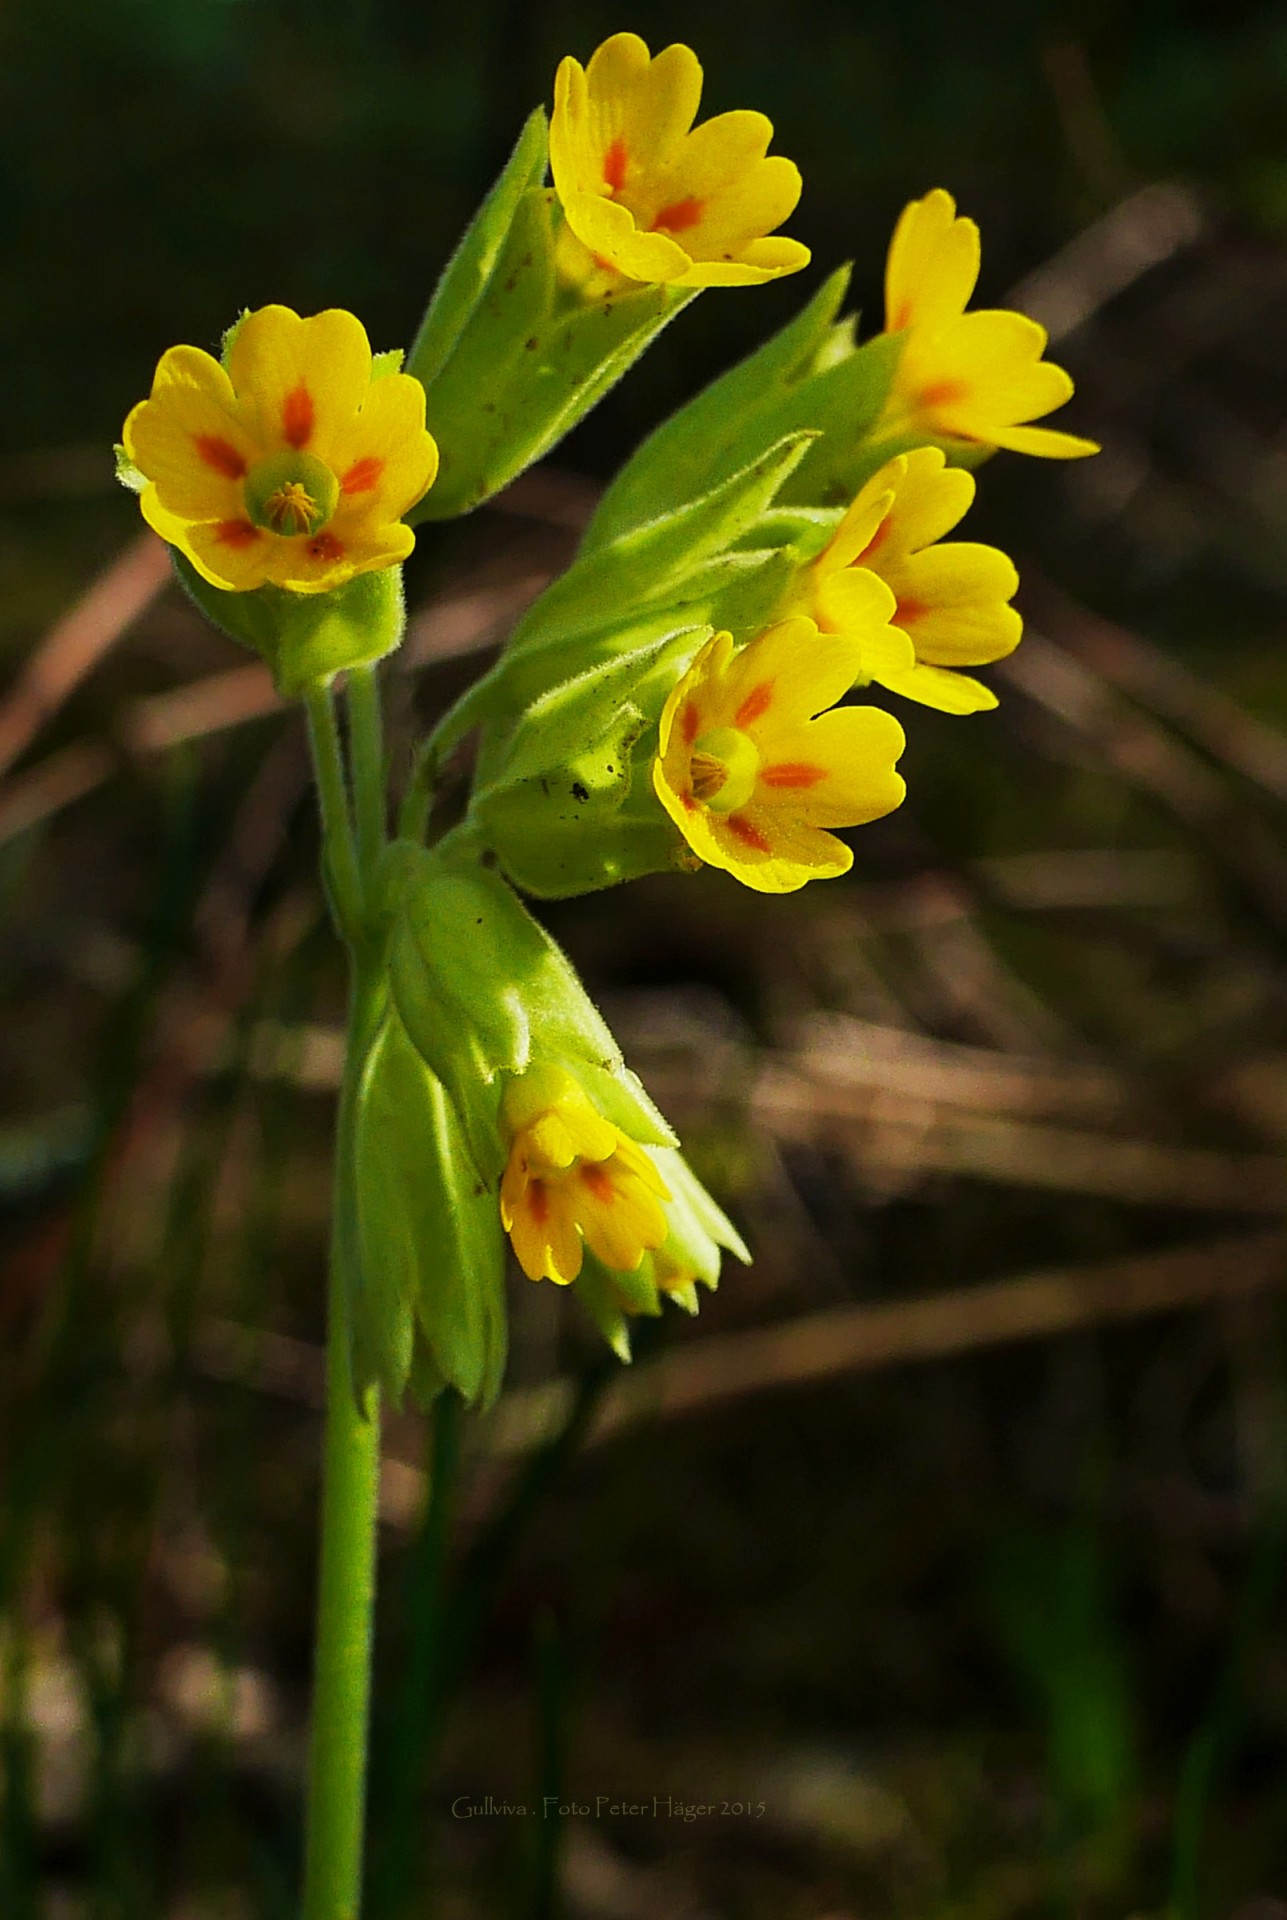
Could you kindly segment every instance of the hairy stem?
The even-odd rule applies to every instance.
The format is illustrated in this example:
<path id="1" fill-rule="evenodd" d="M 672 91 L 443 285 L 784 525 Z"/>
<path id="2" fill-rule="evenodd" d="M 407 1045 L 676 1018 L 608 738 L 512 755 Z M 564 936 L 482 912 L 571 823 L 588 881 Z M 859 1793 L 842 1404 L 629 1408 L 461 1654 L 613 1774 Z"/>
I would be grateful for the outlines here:
<path id="1" fill-rule="evenodd" d="M 352 1210 L 349 1188 L 355 1095 L 379 1009 L 379 984 L 359 971 L 355 979 L 337 1135 L 327 1342 L 327 1389 L 322 1498 L 321 1549 L 306 1814 L 305 1875 L 302 1920 L 358 1920 L 361 1896 L 380 1443 L 379 1413 L 373 1389 L 365 1407 L 358 1402 L 351 1373 L 349 1310 Z"/>

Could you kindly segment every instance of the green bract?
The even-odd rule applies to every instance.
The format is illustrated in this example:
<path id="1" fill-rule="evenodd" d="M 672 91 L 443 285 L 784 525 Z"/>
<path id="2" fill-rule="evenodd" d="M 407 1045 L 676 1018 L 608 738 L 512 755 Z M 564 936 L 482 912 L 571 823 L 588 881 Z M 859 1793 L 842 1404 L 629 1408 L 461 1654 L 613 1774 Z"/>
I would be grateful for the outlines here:
<path id="1" fill-rule="evenodd" d="M 295 698 L 336 673 L 383 658 L 401 643 L 405 622 L 401 569 L 393 566 L 363 573 L 331 592 L 307 595 L 268 585 L 237 593 L 218 588 L 203 579 L 181 554 L 174 552 L 174 566 L 181 583 L 208 619 L 226 634 L 261 655 L 269 667 L 278 691 L 284 698 Z"/>
<path id="2" fill-rule="evenodd" d="M 427 423 L 439 445 L 441 464 L 436 483 L 411 517 L 417 520 L 449 518 L 466 512 L 497 492 L 561 438 L 627 370 L 660 329 L 693 297 L 693 291 L 626 284 L 611 293 L 590 298 L 562 280 L 556 259 L 562 213 L 552 189 L 543 187 L 549 144 L 545 114 L 538 109 L 527 122 L 513 155 L 442 277 L 405 367 L 427 390 Z"/>
<path id="3" fill-rule="evenodd" d="M 869 438 L 888 396 L 902 343 L 899 335 L 880 335 L 859 348 L 854 341 L 854 318 L 836 319 L 848 285 L 849 268 L 838 269 L 797 317 L 768 342 L 704 390 L 647 438 L 610 485 L 587 531 L 581 552 L 586 555 L 682 502 L 705 495 L 788 436 L 805 432 L 818 437 L 782 490 L 782 499 L 795 505 L 844 506 L 870 474 L 908 442 Z"/>

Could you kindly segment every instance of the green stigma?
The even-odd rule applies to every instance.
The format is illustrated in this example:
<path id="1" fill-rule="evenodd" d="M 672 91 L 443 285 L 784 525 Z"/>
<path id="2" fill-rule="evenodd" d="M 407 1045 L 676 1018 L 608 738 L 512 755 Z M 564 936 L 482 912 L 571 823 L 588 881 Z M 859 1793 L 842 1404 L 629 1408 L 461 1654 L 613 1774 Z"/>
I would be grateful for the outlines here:
<path id="1" fill-rule="evenodd" d="M 267 531 L 286 537 L 315 535 L 331 519 L 339 499 L 339 485 L 334 475 L 322 461 L 306 452 L 287 450 L 254 466 L 243 483 L 246 512 L 254 524 Z"/>
<path id="2" fill-rule="evenodd" d="M 760 755 L 752 740 L 736 728 L 719 728 L 702 735 L 695 741 L 691 757 L 692 790 L 695 797 L 709 808 L 721 813 L 731 812 L 745 804 L 753 794 L 760 767 Z"/>

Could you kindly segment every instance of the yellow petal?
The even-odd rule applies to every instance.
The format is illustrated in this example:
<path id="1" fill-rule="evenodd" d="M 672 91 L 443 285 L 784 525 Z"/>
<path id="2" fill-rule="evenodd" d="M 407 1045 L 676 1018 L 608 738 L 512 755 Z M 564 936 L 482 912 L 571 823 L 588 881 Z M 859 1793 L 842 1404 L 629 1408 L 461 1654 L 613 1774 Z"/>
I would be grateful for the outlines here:
<path id="1" fill-rule="evenodd" d="M 420 499 L 432 483 L 438 468 L 438 446 L 425 427 L 425 392 L 418 379 L 394 373 L 371 383 L 357 412 L 335 433 L 331 448 L 331 464 L 341 488 L 341 503 L 375 522 L 398 520 Z"/>
<path id="2" fill-rule="evenodd" d="M 899 598 L 895 623 L 911 637 L 918 660 L 946 666 L 977 665 L 997 660 L 1012 652 L 1022 636 L 1022 620 L 1009 602 L 1018 587 L 1018 574 L 1009 558 L 998 550 L 978 543 L 945 543 L 910 557 L 890 580 Z"/>
<path id="3" fill-rule="evenodd" d="M 843 707 L 820 715 L 790 737 L 775 742 L 773 755 L 766 753 L 750 812 L 758 823 L 790 821 L 822 829 L 863 825 L 895 809 L 905 797 L 905 784 L 894 768 L 906 745 L 903 729 L 892 715 L 877 707 Z"/>
<path id="4" fill-rule="evenodd" d="M 631 167 L 645 162 L 650 169 L 662 170 L 670 165 L 693 123 L 700 101 L 703 77 L 700 63 L 692 49 L 678 42 L 667 47 L 648 63 L 646 45 L 631 34 L 616 36 L 620 41 L 635 41 L 647 64 L 620 89 L 618 117 L 612 124 L 625 140 L 628 191 Z M 597 53 L 590 62 L 590 92 L 604 101 L 602 126 L 607 131 L 609 87 L 601 79 Z"/>
<path id="5" fill-rule="evenodd" d="M 667 1221 L 658 1199 L 629 1167 L 615 1159 L 607 1163 L 585 1163 L 566 1179 L 576 1187 L 575 1210 L 587 1245 L 606 1266 L 622 1271 L 636 1270 L 645 1251 L 662 1244 L 668 1233 Z"/>
<path id="6" fill-rule="evenodd" d="M 896 489 L 906 465 L 906 456 L 900 456 L 889 462 L 863 487 L 847 509 L 829 543 L 813 564 L 817 574 L 822 577 L 856 562 L 870 544 L 895 501 Z"/>
<path id="7" fill-rule="evenodd" d="M 267 306 L 249 315 L 238 328 L 229 356 L 229 375 L 245 416 L 252 423 L 262 451 L 292 446 L 332 464 L 330 453 L 365 397 L 370 383 L 371 353 L 365 330 L 353 314 L 336 308 L 305 319 L 283 306 Z"/>
<path id="8" fill-rule="evenodd" d="M 617 202 L 582 192 L 571 195 L 562 202 L 569 227 L 590 252 L 630 279 L 665 284 L 678 281 L 692 265 L 688 252 L 665 233 L 640 233 L 629 209 Z"/>
<path id="9" fill-rule="evenodd" d="M 888 584 L 874 572 L 865 567 L 851 566 L 827 577 L 819 585 L 817 597 L 821 621 L 827 630 L 842 633 L 861 643 L 864 649 L 856 661 L 849 685 L 864 666 L 866 644 L 888 627 L 895 615 L 895 597 Z"/>
<path id="10" fill-rule="evenodd" d="M 1065 370 L 1041 358 L 1046 340 L 1045 330 L 1025 316 L 1001 310 L 969 313 L 933 339 L 911 338 L 897 369 L 896 386 L 905 401 L 936 434 L 996 445 L 999 432 L 1038 417 L 1064 404 L 1073 392 L 1073 382 Z"/>
<path id="11" fill-rule="evenodd" d="M 981 682 L 965 674 L 934 666 L 918 664 L 907 670 L 882 679 L 881 684 L 910 699 L 944 712 L 961 715 L 993 709 L 999 704 L 996 695 Z"/>
<path id="12" fill-rule="evenodd" d="M 861 662 L 860 644 L 846 633 L 823 632 L 806 616 L 793 616 L 768 628 L 728 661 L 717 700 L 718 724 L 737 727 L 756 740 L 775 734 L 780 726 L 809 718 L 835 703 L 853 683 Z M 892 612 L 893 596 L 872 575 L 870 592 Z"/>
<path id="13" fill-rule="evenodd" d="M 753 806 L 738 814 L 711 817 L 715 830 L 710 839 L 712 850 L 705 853 L 694 843 L 695 849 L 712 865 L 722 868 L 753 890 L 774 894 L 797 891 L 812 879 L 839 877 L 853 865 L 852 850 L 834 835 Z"/>
<path id="14" fill-rule="evenodd" d="M 889 250 L 886 272 L 886 331 L 897 332 L 908 327 L 938 329 L 963 312 L 976 285 L 980 261 L 979 231 L 974 221 L 956 217 L 954 199 L 942 189 L 935 189 L 921 199 L 909 203 L 898 220 Z"/>
<path id="15" fill-rule="evenodd" d="M 733 286 L 759 284 L 801 270 L 809 264 L 812 254 L 803 244 L 785 236 L 769 236 L 746 243 L 739 260 L 702 260 L 694 262 L 670 284 L 679 287 Z"/>
<path id="16" fill-rule="evenodd" d="M 998 429 L 994 435 L 995 445 L 1006 449 L 1039 457 L 1062 459 L 1082 458 L 1101 452 L 1100 444 L 1090 439 L 1056 430 L 1021 425 Z"/>
<path id="17" fill-rule="evenodd" d="M 893 506 L 882 531 L 878 548 L 863 562 L 888 576 L 889 567 L 904 556 L 941 540 L 964 516 L 974 499 L 976 488 L 974 476 L 963 469 L 948 467 L 942 449 L 927 446 L 905 456 L 905 469 L 897 485 Z"/>
<path id="18" fill-rule="evenodd" d="M 161 502 L 170 512 L 192 519 L 229 517 L 241 511 L 241 477 L 255 456 L 256 446 L 248 432 L 229 379 L 219 363 L 199 348 L 180 346 L 169 349 L 158 363 L 150 397 L 133 408 L 124 426 L 123 441 L 130 460 L 156 485 Z"/>
<path id="19" fill-rule="evenodd" d="M 273 537 L 249 526 L 243 519 L 220 522 L 187 522 L 165 514 L 156 500 L 154 490 L 150 488 L 140 497 L 140 506 L 150 526 L 188 558 L 200 575 L 212 584 L 230 591 L 249 591 L 267 583 L 272 577 L 267 564 Z"/>

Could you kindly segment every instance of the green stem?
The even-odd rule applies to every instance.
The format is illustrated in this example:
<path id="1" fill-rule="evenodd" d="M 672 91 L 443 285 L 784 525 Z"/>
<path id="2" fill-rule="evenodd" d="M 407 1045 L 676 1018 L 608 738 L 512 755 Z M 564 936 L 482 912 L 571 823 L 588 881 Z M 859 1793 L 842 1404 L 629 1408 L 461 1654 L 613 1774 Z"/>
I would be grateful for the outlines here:
<path id="1" fill-rule="evenodd" d="M 350 747 L 357 832 L 357 853 L 362 874 L 369 887 L 373 867 L 384 845 L 386 836 L 386 804 L 382 718 L 377 669 L 373 664 L 351 668 L 347 682 L 350 723 Z"/>
<path id="2" fill-rule="evenodd" d="M 327 1348 L 327 1391 L 314 1684 L 307 1795 L 303 1920 L 358 1920 L 361 1896 L 380 1443 L 379 1411 L 373 1389 L 366 1409 L 357 1402 L 350 1367 L 349 1280 L 351 1205 L 349 1191 L 355 1094 L 379 1009 L 379 982 L 359 974 L 355 980 L 337 1134 Z"/>
<path id="3" fill-rule="evenodd" d="M 330 685 L 318 682 L 306 692 L 305 702 L 323 830 L 325 867 L 339 930 L 351 945 L 359 937 L 362 924 L 363 891 L 348 802 L 342 754 Z"/>

